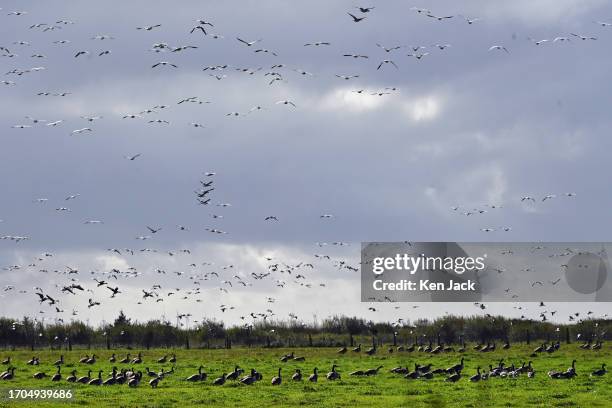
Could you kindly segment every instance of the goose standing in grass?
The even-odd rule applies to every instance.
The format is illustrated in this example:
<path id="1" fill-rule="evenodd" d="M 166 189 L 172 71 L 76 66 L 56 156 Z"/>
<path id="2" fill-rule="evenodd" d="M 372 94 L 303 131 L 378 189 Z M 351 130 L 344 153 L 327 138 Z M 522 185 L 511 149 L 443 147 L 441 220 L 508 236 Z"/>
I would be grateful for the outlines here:
<path id="1" fill-rule="evenodd" d="M 358 345 L 358 346 L 352 349 L 353 352 L 361 352 L 361 344 Z"/>
<path id="2" fill-rule="evenodd" d="M 221 375 L 222 376 L 217 378 L 213 381 L 213 385 L 221 385 L 225 384 L 226 380 L 226 373 L 224 373 Z"/>
<path id="3" fill-rule="evenodd" d="M 111 363 L 115 363 L 116 361 L 116 357 L 114 352 L 110 358 L 109 357 L 109 362 Z"/>
<path id="4" fill-rule="evenodd" d="M 72 370 L 70 376 L 66 377 L 66 381 L 69 382 L 76 382 L 77 380 L 76 374 L 76 370 Z"/>
<path id="5" fill-rule="evenodd" d="M 6 358 L 2 361 L 3 366 L 4 365 L 9 365 L 11 361 L 11 357 L 10 356 Z"/>
<path id="6" fill-rule="evenodd" d="M 169 362 L 174 363 L 176 363 L 176 356 L 173 352 L 171 359 L 170 357 Z"/>
<path id="7" fill-rule="evenodd" d="M 294 374 L 292 376 L 292 380 L 295 381 L 301 381 L 302 379 L 302 374 L 300 369 L 296 369 Z"/>
<path id="8" fill-rule="evenodd" d="M 85 363 L 90 359 L 89 355 L 86 354 L 85 356 L 79 359 L 79 363 Z"/>
<path id="9" fill-rule="evenodd" d="M 347 352 L 347 348 L 345 347 L 340 348 L 337 352 L 339 354 L 345 354 Z"/>
<path id="10" fill-rule="evenodd" d="M 38 358 L 35 356 L 34 356 L 29 360 L 28 360 L 27 364 L 30 365 L 38 365 L 37 362 L 38 362 Z"/>
<path id="11" fill-rule="evenodd" d="M 201 381 L 202 379 L 202 370 L 203 366 L 201 364 L 198 369 L 198 373 L 192 375 L 185 379 L 188 381 L 194 382 Z"/>
<path id="12" fill-rule="evenodd" d="M 130 353 L 127 353 L 125 358 L 121 359 L 119 362 L 123 364 L 126 364 L 130 362 L 131 361 L 130 358 Z"/>
<path id="13" fill-rule="evenodd" d="M 160 363 L 166 363 L 167 359 L 167 355 L 164 355 L 164 356 L 158 359 L 157 362 Z"/>
<path id="14" fill-rule="evenodd" d="M 92 357 L 85 361 L 86 364 L 94 364 L 96 361 L 96 355 L 94 354 L 93 353 Z"/>
<path id="15" fill-rule="evenodd" d="M 57 368 L 57 373 L 52 376 L 51 381 L 60 381 L 61 379 L 61 374 L 60 369 L 61 371 L 61 366 L 58 365 Z"/>
<path id="16" fill-rule="evenodd" d="M 158 384 L 162 377 L 158 376 L 149 381 L 149 386 L 150 384 L 151 388 L 157 388 Z"/>
<path id="17" fill-rule="evenodd" d="M 313 371 L 313 374 L 310 375 L 308 379 L 311 382 L 317 382 L 318 380 L 318 369 L 315 367 Z"/>
<path id="18" fill-rule="evenodd" d="M 98 377 L 90 380 L 88 383 L 88 385 L 93 385 L 98 386 L 102 385 L 102 374 L 103 370 L 99 370 Z"/>
<path id="19" fill-rule="evenodd" d="M 64 364 L 64 356 L 62 355 L 60 355 L 60 359 L 55 362 L 54 365 L 57 366 Z"/>
<path id="20" fill-rule="evenodd" d="M 85 384 L 89 382 L 91 378 L 90 378 L 92 370 L 88 370 L 88 372 L 87 376 L 83 376 L 79 378 L 78 378 L 77 382 Z"/>
<path id="21" fill-rule="evenodd" d="M 278 371 L 278 376 L 272 378 L 271 383 L 273 385 L 280 385 L 282 382 L 281 372 L 281 368 L 279 368 Z"/>
<path id="22" fill-rule="evenodd" d="M 336 371 L 337 365 L 334 364 L 332 367 L 331 371 L 327 374 L 326 378 L 329 380 L 336 380 L 341 378 L 340 374 Z"/>
<path id="23" fill-rule="evenodd" d="M 142 377 L 142 373 L 140 370 L 137 374 L 128 381 L 128 386 L 131 387 L 137 387 L 139 384 Z"/>
<path id="24" fill-rule="evenodd" d="M 480 372 L 480 367 L 481 366 L 477 367 L 477 374 L 476 374 L 469 378 L 471 382 L 477 382 L 481 380 L 482 378 L 482 376 Z"/>
<path id="25" fill-rule="evenodd" d="M 605 363 L 602 363 L 602 364 L 601 368 L 596 370 L 591 373 L 591 376 L 602 376 L 606 374 L 607 372 Z"/>

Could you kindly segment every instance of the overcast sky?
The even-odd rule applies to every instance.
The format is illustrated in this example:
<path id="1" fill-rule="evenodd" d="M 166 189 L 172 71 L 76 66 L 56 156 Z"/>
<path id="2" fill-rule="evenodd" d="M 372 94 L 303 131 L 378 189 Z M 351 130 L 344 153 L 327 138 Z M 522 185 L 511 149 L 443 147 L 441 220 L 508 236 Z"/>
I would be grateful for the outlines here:
<path id="1" fill-rule="evenodd" d="M 4 315 L 74 318 L 109 321 L 122 309 L 139 320 L 186 313 L 242 323 L 239 317 L 271 308 L 280 319 L 293 312 L 306 321 L 342 312 L 379 320 L 410 319 L 447 313 L 484 313 L 470 305 L 436 304 L 414 310 L 411 305 L 380 305 L 374 314 L 360 301 L 358 273 L 337 266 L 339 261 L 358 267 L 360 241 L 610 241 L 610 108 L 609 77 L 612 67 L 612 28 L 595 22 L 612 22 L 612 7 L 604 1 L 438 1 L 429 5 L 395 0 L 369 3 L 256 1 L 183 1 L 179 7 L 166 2 L 139 1 L 98 3 L 75 1 L 0 1 L 0 74 L 17 70 L 0 78 L 0 173 L 0 236 L 26 236 L 27 241 L 0 240 L 0 284 L 15 286 L 2 294 L 15 306 L 1 311 Z M 109 300 L 110 291 L 93 283 L 114 267 L 124 272 L 133 266 L 141 275 L 109 282 L 124 292 Z M 260 281 L 250 277 L 274 263 L 313 263 L 314 269 L 300 267 L 291 274 L 276 272 Z M 209 206 L 198 205 L 194 194 L 207 171 L 216 172 Z M 508 304 L 491 304 L 485 312 L 536 317 L 541 310 L 526 304 L 527 313 Z M 555 305 L 563 322 L 570 310 L 605 312 L 610 304 Z M 60 313 L 36 300 L 34 286 L 60 299 Z M 162 302 L 135 304 L 142 291 L 157 284 Z M 177 52 L 153 52 L 154 43 L 199 47 Z M 93 293 L 59 294 L 74 278 Z M 362 15 L 356 6 L 376 6 L 359 24 L 346 14 Z M 433 15 L 453 17 L 440 21 L 410 9 L 429 6 Z M 213 26 L 190 34 L 197 18 L 209 21 Z M 211 103 L 176 103 L 183 98 L 195 97 Z M 405 47 L 387 53 L 375 44 Z M 235 39 L 262 40 L 249 48 Z M 211 272 L 220 274 L 195 285 L 194 281 Z M 422 45 L 422 59 L 406 55 Z M 205 66 L 228 65 L 224 70 L 202 71 Z M 303 46 L 316 41 L 330 42 L 330 46 Z M 282 80 L 272 82 L 271 72 L 280 72 Z M 87 309 L 87 298 L 102 304 Z M 228 234 L 208 233 L 205 228 L 216 228 Z M 146 225 L 164 228 L 152 235 Z M 370 58 L 349 58 L 342 54 L 361 54 Z M 102 116 L 91 123 L 80 116 Z M 335 75 L 360 75 L 347 81 Z M 241 287 L 235 274 L 252 286 Z M 139 114 L 160 104 L 168 107 Z M 66 266 L 80 271 L 66 276 Z M 222 313 L 220 304 L 236 307 Z M 462 16 L 480 19 L 471 25 Z M 48 121 L 35 124 L 25 116 Z M 152 31 L 136 29 L 159 24 Z M 497 44 L 509 51 L 488 49 Z M 289 99 L 295 106 L 275 103 Z M 172 65 L 151 67 L 164 60 Z M 102 34 L 114 39 L 91 39 Z M 192 254 L 168 252 L 189 249 Z M 451 44 L 442 51 L 435 44 Z M 279 221 L 264 221 L 273 214 Z M 145 242 L 134 238 L 151 235 Z"/>

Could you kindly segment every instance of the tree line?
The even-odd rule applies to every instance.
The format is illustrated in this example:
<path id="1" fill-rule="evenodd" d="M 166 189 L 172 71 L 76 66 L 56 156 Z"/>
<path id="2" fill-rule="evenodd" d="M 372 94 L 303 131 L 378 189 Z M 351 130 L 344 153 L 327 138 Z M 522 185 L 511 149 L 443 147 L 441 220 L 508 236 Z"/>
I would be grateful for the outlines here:
<path id="1" fill-rule="evenodd" d="M 319 322 L 307 323 L 293 319 L 288 321 L 263 319 L 252 324 L 227 326 L 222 322 L 212 319 L 204 319 L 192 327 L 157 319 L 141 322 L 130 319 L 121 311 L 114 322 L 95 327 L 80 321 L 46 323 L 26 317 L 20 320 L 0 318 L 0 347 L 9 348 L 53 349 L 92 348 L 229 348 L 233 346 L 254 347 L 326 347 L 350 346 L 362 343 L 380 346 L 384 344 L 403 345 L 439 344 L 450 345 L 470 342 L 482 344 L 497 342 L 497 343 L 566 342 L 607 340 L 612 332 L 612 320 L 594 319 L 583 320 L 571 325 L 520 319 L 511 319 L 499 316 L 484 317 L 480 316 L 447 316 L 434 319 L 420 319 L 412 322 L 406 321 L 401 323 L 375 322 L 360 317 L 332 316 Z"/>

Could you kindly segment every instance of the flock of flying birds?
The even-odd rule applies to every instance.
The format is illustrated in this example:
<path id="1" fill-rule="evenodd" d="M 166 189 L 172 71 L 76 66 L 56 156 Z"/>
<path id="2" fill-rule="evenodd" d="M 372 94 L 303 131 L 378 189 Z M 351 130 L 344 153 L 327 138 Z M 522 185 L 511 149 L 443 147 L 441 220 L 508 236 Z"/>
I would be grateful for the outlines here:
<path id="1" fill-rule="evenodd" d="M 325 287 L 326 283 L 310 278 L 311 271 L 319 267 L 332 267 L 341 271 L 358 272 L 359 264 L 322 253 L 313 254 L 312 259 L 292 263 L 270 256 L 265 257 L 265 268 L 256 272 L 237 271 L 233 264 L 219 266 L 189 258 L 182 271 L 169 271 L 162 268 L 144 271 L 132 266 L 122 270 L 116 268 L 106 271 L 85 271 L 75 266 L 47 267 L 55 255 L 45 251 L 25 265 L 5 265 L 4 270 L 17 274 L 24 270 L 32 271 L 38 269 L 39 274 L 56 274 L 56 278 L 44 278 L 55 283 L 53 287 L 28 289 L 10 283 L 3 288 L 4 295 L 29 293 L 41 306 L 40 315 L 51 314 L 56 321 L 64 321 L 66 316 L 78 317 L 80 308 L 95 309 L 105 302 L 117 301 L 124 306 L 129 300 L 125 286 L 129 286 L 130 293 L 138 286 L 140 298 L 134 302 L 139 305 L 162 302 L 171 297 L 198 304 L 205 302 L 204 283 L 208 281 L 217 285 L 216 290 L 224 294 L 239 288 L 247 289 L 260 281 L 270 282 L 277 290 L 293 285 L 307 289 Z M 217 33 L 216 22 L 198 18 L 194 23 L 185 26 L 185 36 L 189 38 L 189 43 L 177 45 L 161 42 L 154 43 L 146 52 L 165 57 L 146 67 L 152 70 L 166 70 L 170 73 L 180 69 L 176 56 L 201 49 L 203 40 L 233 41 L 243 47 L 243 52 L 267 57 L 270 62 L 267 66 L 241 67 L 225 64 L 203 66 L 202 71 L 214 81 L 225 81 L 233 74 L 259 77 L 270 86 L 281 86 L 293 76 L 313 78 L 317 75 L 297 67 L 290 67 L 280 61 L 283 52 L 267 48 L 263 39 L 248 39 L 239 35 L 225 36 Z M 340 51 L 340 55 L 357 63 L 373 60 L 372 70 L 400 70 L 404 63 L 399 59 L 406 56 L 421 64 L 431 53 L 443 53 L 454 45 L 447 43 L 407 45 L 400 44 L 384 45 L 376 42 L 377 56 L 356 52 Z M 29 75 L 45 75 L 47 56 L 35 50 L 38 44 L 16 40 L 9 44 L 0 44 L 0 62 L 40 61 L 40 65 L 29 68 L 12 68 L 6 72 L 0 86 L 17 87 Z M 141 121 L 151 126 L 169 126 L 173 123 L 156 115 L 187 105 L 206 105 L 214 102 L 197 96 L 187 96 L 178 100 L 145 108 L 137 112 L 126 112 L 115 119 Z M 221 223 L 231 204 L 214 200 L 215 172 L 205 172 L 195 193 L 196 205 L 216 209 L 211 218 Z M 92 47 L 72 49 L 72 59 L 76 61 L 94 58 L 111 58 L 114 47 L 122 46 L 112 34 L 98 34 L 90 37 Z M 77 22 L 63 19 L 24 25 L 24 29 L 37 30 L 54 36 L 49 40 L 54 47 L 71 47 L 71 40 L 61 35 Z M 164 250 L 142 246 L 138 248 L 107 248 L 108 252 L 123 258 L 165 253 L 169 257 L 191 257 L 191 250 L 187 248 Z M 72 121 L 61 118 L 36 118 L 26 113 L 23 121 L 12 125 L 12 129 L 61 128 Z M 443 24 L 451 20 L 461 20 L 468 26 L 478 26 L 481 17 L 437 14 L 427 9 L 414 7 L 410 10 L 422 17 Z M 535 45 L 596 41 L 596 36 L 574 32 L 550 38 L 539 39 L 527 38 Z M 266 295 L 265 302 L 270 306 L 263 310 L 245 310 L 240 317 L 247 326 L 257 319 L 268 319 L 277 316 L 273 310 L 276 299 Z M 95 132 L 96 122 L 106 119 L 101 114 L 81 115 L 77 120 L 82 123 L 66 131 L 76 136 Z M 378 10 L 370 6 L 347 11 L 345 17 L 356 24 L 367 24 Z M 520 197 L 522 205 L 538 205 L 557 198 L 574 198 L 575 193 Z M 167 226 L 149 225 L 134 239 L 143 244 L 166 232 Z M 484 208 L 452 207 L 453 211 L 474 218 L 488 211 L 502 209 L 502 205 L 487 204 Z M 72 204 L 77 205 L 81 195 L 73 192 L 53 208 L 59 213 L 70 213 Z M 391 86 L 376 90 L 354 89 L 356 94 L 380 97 L 400 92 L 399 88 Z M 68 90 L 40 90 L 36 96 L 54 98 L 69 98 L 74 94 Z M 245 111 L 226 112 L 226 117 L 244 117 L 272 107 L 257 105 Z M 168 285 L 155 282 L 145 287 L 121 282 L 140 279 L 151 281 L 171 274 Z M 298 111 L 300 103 L 289 99 L 280 99 L 270 105 Z M 142 33 L 163 32 L 163 24 L 135 26 L 134 30 Z M 492 53 L 512 54 L 512 48 L 504 44 L 492 43 L 487 50 Z M 331 41 L 311 41 L 300 45 L 312 49 L 335 46 Z M 27 11 L 5 11 L 3 18 L 27 18 Z M 350 81 L 361 76 L 353 73 L 338 73 L 334 76 L 340 81 Z M 24 235 L 3 235 L 1 240 L 19 242 L 31 239 Z M 72 310 L 64 310 L 62 305 L 66 298 L 80 299 Z M 482 232 L 511 231 L 510 226 L 482 227 Z M 179 323 L 189 325 L 190 312 L 176 313 Z M 276 214 L 262 216 L 263 221 L 271 223 L 283 222 Z M 141 152 L 123 156 L 128 161 L 145 160 Z M 218 227 L 206 227 L 206 231 L 214 235 L 230 233 Z M 206 128 L 205 124 L 195 120 L 184 125 L 195 128 Z M 87 219 L 82 222 L 88 225 L 105 224 L 101 219 Z M 324 213 L 319 216 L 321 222 L 332 221 L 334 214 Z M 345 242 L 320 243 L 318 247 L 350 245 Z M 223 303 L 217 307 L 223 313 L 237 307 Z M 49 206 L 47 198 L 35 198 L 34 203 Z M 597 21 L 597 25 L 605 29 L 612 27 L 612 23 Z M 178 225 L 175 230 L 187 231 L 194 227 Z M 76 64 L 73 68 L 76 76 L 82 67 Z M 290 312 L 289 318 L 298 321 L 298 316 Z M 476 304 L 481 309 L 485 310 L 484 304 Z M 5 273 L 5 279 L 12 279 Z"/>

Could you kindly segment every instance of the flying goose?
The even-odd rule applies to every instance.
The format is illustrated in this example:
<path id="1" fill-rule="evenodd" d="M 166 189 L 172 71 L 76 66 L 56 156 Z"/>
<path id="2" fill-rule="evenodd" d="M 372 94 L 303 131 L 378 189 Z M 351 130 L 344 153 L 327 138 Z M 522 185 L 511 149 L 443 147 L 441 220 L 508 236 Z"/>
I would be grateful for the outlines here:
<path id="1" fill-rule="evenodd" d="M 347 14 L 354 20 L 352 21 L 356 23 L 360 22 L 366 18 L 365 16 L 363 17 L 356 17 L 356 16 L 352 14 L 347 12 Z"/>

